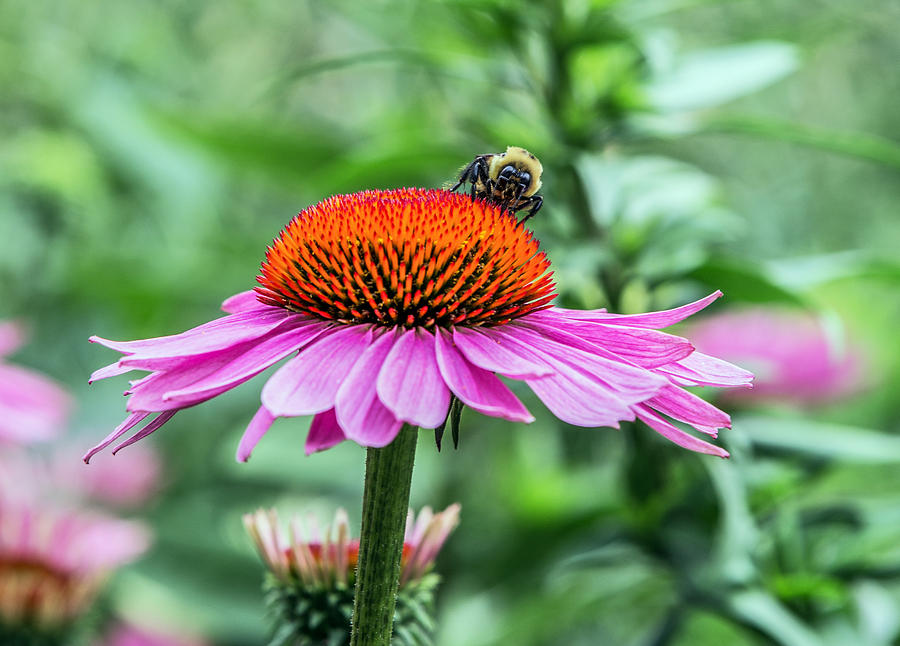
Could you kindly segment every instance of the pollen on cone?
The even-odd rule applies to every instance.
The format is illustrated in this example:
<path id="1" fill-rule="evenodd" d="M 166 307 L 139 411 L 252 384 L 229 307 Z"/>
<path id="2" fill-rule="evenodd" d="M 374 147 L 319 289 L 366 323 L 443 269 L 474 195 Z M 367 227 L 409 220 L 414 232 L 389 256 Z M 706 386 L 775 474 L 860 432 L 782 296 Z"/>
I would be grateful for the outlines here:
<path id="1" fill-rule="evenodd" d="M 493 204 L 443 190 L 399 189 L 335 196 L 297 214 L 268 249 L 256 290 L 263 303 L 343 323 L 373 323 L 381 325 L 411 327 L 492 326 L 547 307 L 555 296 L 549 262 L 535 238 L 510 213 Z"/>

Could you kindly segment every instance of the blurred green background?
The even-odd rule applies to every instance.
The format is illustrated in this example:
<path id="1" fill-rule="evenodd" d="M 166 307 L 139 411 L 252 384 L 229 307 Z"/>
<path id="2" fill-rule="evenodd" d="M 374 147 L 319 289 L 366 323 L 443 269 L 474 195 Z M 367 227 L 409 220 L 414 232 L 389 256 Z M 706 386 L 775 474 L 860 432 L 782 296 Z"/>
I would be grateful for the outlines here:
<path id="1" fill-rule="evenodd" d="M 16 360 L 55 376 L 75 392 L 80 403 L 72 436 L 88 448 L 124 416 L 123 379 L 86 386 L 90 371 L 113 360 L 113 353 L 86 342 L 90 333 L 123 340 L 174 333 L 214 318 L 224 297 L 251 287 L 266 245 L 297 211 L 329 195 L 369 188 L 445 185 L 473 155 L 523 145 L 543 160 L 545 207 L 532 224 L 555 265 L 563 305 L 630 312 L 675 306 L 719 287 L 727 294 L 713 312 L 752 303 L 804 307 L 838 325 L 868 354 L 866 388 L 854 396 L 809 407 L 741 404 L 721 441 L 734 455 L 729 461 L 687 453 L 643 427 L 589 430 L 560 424 L 525 388 L 516 391 L 539 419 L 528 427 L 466 413 L 460 450 L 437 453 L 423 433 L 413 485 L 413 505 L 462 503 L 462 523 L 440 556 L 439 645 L 889 645 L 900 635 L 900 345 L 897 341 L 900 229 L 900 110 L 900 5 L 893 0 L 718 0 L 598 0 L 394 2 L 149 2 L 5 0 L 0 15 L 0 318 L 19 318 L 31 327 L 31 342 Z M 149 440 L 166 455 L 166 487 L 156 503 L 141 511 L 158 533 L 153 553 L 117 577 L 109 599 L 122 613 L 187 627 L 224 646 L 263 644 L 266 636 L 260 565 L 241 526 L 240 515 L 260 505 L 319 511 L 323 520 L 339 505 L 358 517 L 364 452 L 350 443 L 307 459 L 302 450 L 308 419 L 280 420 L 245 466 L 233 462 L 238 438 L 257 405 L 260 379 L 180 416 Z"/>

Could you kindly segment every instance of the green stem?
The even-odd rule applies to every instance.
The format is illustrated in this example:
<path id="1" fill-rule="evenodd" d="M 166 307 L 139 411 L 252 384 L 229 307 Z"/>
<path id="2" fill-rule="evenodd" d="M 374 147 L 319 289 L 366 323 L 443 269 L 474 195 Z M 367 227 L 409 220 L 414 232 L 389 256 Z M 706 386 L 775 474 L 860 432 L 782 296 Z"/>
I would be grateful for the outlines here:
<path id="1" fill-rule="evenodd" d="M 383 448 L 369 448 L 367 452 L 361 535 L 352 625 L 351 646 L 390 646 L 406 519 L 408 512 L 411 482 L 418 431 L 416 427 L 405 425 L 392 443 Z"/>

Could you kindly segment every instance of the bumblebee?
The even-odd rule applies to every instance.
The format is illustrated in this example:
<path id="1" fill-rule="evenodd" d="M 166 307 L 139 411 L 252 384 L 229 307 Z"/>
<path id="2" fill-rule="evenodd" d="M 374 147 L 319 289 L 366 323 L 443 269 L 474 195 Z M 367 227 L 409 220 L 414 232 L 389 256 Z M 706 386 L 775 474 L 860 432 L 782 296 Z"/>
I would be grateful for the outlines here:
<path id="1" fill-rule="evenodd" d="M 542 206 L 543 198 L 535 193 L 541 188 L 542 165 L 536 157 L 522 147 L 508 146 L 505 153 L 479 155 L 462 170 L 457 182 L 450 190 L 455 191 L 461 186 L 467 183 L 471 184 L 471 196 L 481 198 L 499 205 L 513 212 L 529 209 L 521 222 L 524 222 L 536 214 Z"/>

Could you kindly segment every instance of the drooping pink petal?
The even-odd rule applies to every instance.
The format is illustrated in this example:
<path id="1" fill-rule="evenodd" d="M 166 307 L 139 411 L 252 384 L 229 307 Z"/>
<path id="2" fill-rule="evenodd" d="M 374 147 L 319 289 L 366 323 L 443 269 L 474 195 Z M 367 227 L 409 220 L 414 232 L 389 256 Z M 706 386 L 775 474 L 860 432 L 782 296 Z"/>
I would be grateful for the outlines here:
<path id="1" fill-rule="evenodd" d="M 553 414 L 562 421 L 576 426 L 589 427 L 606 426 L 618 428 L 620 421 L 634 421 L 634 415 L 631 409 L 607 394 L 603 400 L 598 400 L 595 392 L 584 387 L 584 382 L 573 380 L 569 376 L 560 374 L 526 381 L 530 388 Z"/>
<path id="2" fill-rule="evenodd" d="M 118 362 L 117 362 L 96 370 L 92 373 L 88 381 L 89 384 L 104 379 L 125 374 L 136 369 L 136 368 L 124 365 Z"/>
<path id="3" fill-rule="evenodd" d="M 145 438 L 160 428 L 172 418 L 178 411 L 165 411 L 161 413 L 149 423 L 131 437 L 117 445 L 112 451 L 113 456 L 122 449 L 140 440 Z"/>
<path id="4" fill-rule="evenodd" d="M 183 405 L 188 405 L 214 397 L 246 381 L 287 356 L 317 339 L 326 329 L 326 323 L 313 323 L 281 332 L 281 328 L 271 333 L 265 338 L 258 340 L 249 348 L 234 359 L 211 374 L 186 387 L 167 392 L 163 396 L 164 400 Z M 277 416 L 282 416 L 276 411 L 269 410 Z"/>
<path id="5" fill-rule="evenodd" d="M 247 462 L 254 448 L 269 429 L 276 418 L 262 405 L 255 414 L 241 438 L 236 455 L 236 459 L 240 462 Z"/>
<path id="6" fill-rule="evenodd" d="M 569 319 L 551 309 L 535 313 L 522 318 L 517 322 L 527 324 L 542 332 L 557 330 L 564 330 L 568 333 L 592 343 L 628 361 L 645 368 L 653 368 L 677 361 L 690 355 L 695 350 L 687 339 L 652 329 L 619 325 L 607 325 L 602 321 L 586 321 Z"/>
<path id="7" fill-rule="evenodd" d="M 90 337 L 90 341 L 118 351 L 124 354 L 137 354 L 147 357 L 167 357 L 200 354 L 228 348 L 237 344 L 259 338 L 277 327 L 289 319 L 295 320 L 302 315 L 279 308 L 269 308 L 269 310 L 242 312 L 228 315 L 191 329 L 181 334 L 134 341 L 120 342 L 112 341 L 95 336 Z"/>
<path id="8" fill-rule="evenodd" d="M 697 438 L 657 415 L 647 407 L 643 405 L 634 406 L 637 416 L 649 426 L 666 438 L 678 445 L 690 450 L 725 458 L 729 457 L 728 452 L 724 449 Z"/>
<path id="9" fill-rule="evenodd" d="M 488 335 L 476 329 L 456 327 L 453 331 L 453 339 L 456 346 L 471 363 L 486 370 L 500 374 L 513 379 L 522 380 L 550 375 L 554 373 L 550 367 L 523 357 L 516 348 L 505 342 L 504 338 Z"/>
<path id="10" fill-rule="evenodd" d="M 93 456 L 107 447 L 151 414 L 143 412 L 130 413 L 123 422 L 100 443 L 88 451 L 82 458 L 87 465 Z"/>
<path id="11" fill-rule="evenodd" d="M 539 352 L 510 336 L 503 340 L 509 348 L 532 361 L 543 361 L 554 371 L 552 375 L 531 379 L 525 381 L 546 406 L 560 419 L 571 424 L 588 427 L 599 426 L 609 426 L 618 427 L 619 420 L 634 420 L 634 415 L 625 402 L 608 391 L 603 385 L 569 365 L 543 353 Z"/>
<path id="12" fill-rule="evenodd" d="M 648 370 L 629 363 L 607 352 L 602 348 L 581 339 L 563 330 L 544 325 L 538 326 L 538 330 L 531 329 L 531 325 L 520 327 L 514 323 L 490 333 L 511 337 L 526 344 L 539 358 L 559 372 L 561 364 L 565 364 L 567 372 L 571 377 L 573 368 L 584 378 L 608 391 L 615 393 L 617 397 L 627 404 L 643 401 L 657 392 L 668 383 L 666 379 Z"/>
<path id="13" fill-rule="evenodd" d="M 127 405 L 128 410 L 158 411 L 189 407 L 214 397 L 246 381 L 303 346 L 321 333 L 326 328 L 323 323 L 290 326 L 283 332 L 280 328 L 253 342 L 248 342 L 223 350 L 195 356 L 172 359 L 172 367 L 168 370 L 154 373 L 131 388 L 131 396 Z M 126 357 L 123 362 L 131 360 Z"/>
<path id="14" fill-rule="evenodd" d="M 359 357 L 371 343 L 373 334 L 370 326 L 356 325 L 338 329 L 319 338 L 278 370 L 267 382 L 262 391 L 262 401 L 268 410 L 278 417 L 290 417 L 320 413 L 333 408 L 336 394 L 343 380 Z"/>
<path id="15" fill-rule="evenodd" d="M 687 383 L 683 385 L 730 387 L 752 387 L 754 374 L 726 361 L 696 351 L 687 357 L 676 362 L 661 367 L 659 371 L 679 378 Z"/>
<path id="16" fill-rule="evenodd" d="M 466 405 L 484 414 L 503 418 L 507 420 L 530 423 L 535 419 L 510 390 L 492 373 L 469 362 L 453 344 L 453 337 L 449 331 L 441 330 L 435 336 L 435 346 L 437 362 L 444 381 L 453 393 Z"/>
<path id="17" fill-rule="evenodd" d="M 721 291 L 717 290 L 703 299 L 670 310 L 630 315 L 615 314 L 599 311 L 559 310 L 574 320 L 582 320 L 601 321 L 610 325 L 621 325 L 659 329 L 675 324 L 698 312 L 723 295 Z"/>
<path id="18" fill-rule="evenodd" d="M 399 419 L 419 427 L 436 428 L 446 419 L 449 408 L 450 392 L 442 377 L 435 354 L 435 342 L 432 333 L 419 329 L 411 329 L 402 333 L 386 357 L 376 383 L 378 397 Z"/>
<path id="19" fill-rule="evenodd" d="M 376 339 L 363 353 L 353 367 L 338 390 L 335 400 L 336 419 L 347 437 L 363 446 L 382 447 L 390 443 L 398 433 L 403 423 L 379 400 L 376 390 L 376 382 L 380 371 L 397 338 L 396 332 L 392 329 Z"/>
<path id="20" fill-rule="evenodd" d="M 221 306 L 222 311 L 232 314 L 257 310 L 271 309 L 273 306 L 267 305 L 259 301 L 255 290 L 250 290 L 238 293 L 226 299 Z"/>
<path id="21" fill-rule="evenodd" d="M 310 426 L 305 446 L 306 456 L 332 447 L 347 439 L 337 420 L 334 409 L 329 410 L 315 415 Z"/>
<path id="22" fill-rule="evenodd" d="M 527 343 L 520 339 L 520 332 L 527 331 L 523 328 L 514 329 L 514 334 L 505 334 L 498 328 L 493 328 L 485 332 L 500 337 L 508 348 L 531 361 L 543 363 L 555 371 L 551 375 L 533 379 L 526 379 L 527 384 L 550 410 L 560 419 L 568 423 L 584 427 L 605 426 L 617 427 L 620 420 L 634 420 L 634 414 L 629 407 L 628 402 L 609 390 L 607 386 L 582 368 L 577 368 L 556 358 L 553 347 L 549 350 L 534 347 L 532 337 Z M 577 353 L 577 349 L 570 348 L 571 354 Z M 545 340 L 538 337 L 539 342 Z"/>
<path id="23" fill-rule="evenodd" d="M 731 424 L 729 416 L 708 402 L 695 395 L 675 386 L 667 386 L 657 395 L 644 403 L 677 420 L 694 425 L 716 428 L 730 428 Z"/>

